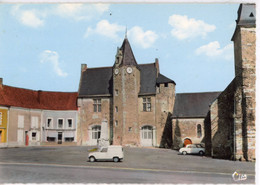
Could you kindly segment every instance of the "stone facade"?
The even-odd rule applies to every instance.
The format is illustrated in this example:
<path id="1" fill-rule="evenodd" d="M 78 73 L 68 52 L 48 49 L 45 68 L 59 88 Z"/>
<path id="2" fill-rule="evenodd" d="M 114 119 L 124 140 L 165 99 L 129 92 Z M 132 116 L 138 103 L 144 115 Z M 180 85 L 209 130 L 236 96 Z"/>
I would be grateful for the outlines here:
<path id="1" fill-rule="evenodd" d="M 92 130 L 99 127 L 96 126 L 100 126 L 99 133 L 101 130 L 101 124 L 103 120 L 106 120 L 110 125 L 112 124 L 111 120 L 112 112 L 112 98 L 108 97 L 93 97 L 91 98 L 79 98 L 78 101 L 78 114 L 77 135 L 77 141 L 79 145 L 97 145 L 97 138 L 93 135 L 92 134 Z M 93 104 L 95 99 L 100 99 L 101 101 L 101 111 L 99 112 L 94 112 L 94 108 Z M 111 127 L 107 127 L 109 128 L 107 131 L 108 135 L 110 135 L 110 131 Z"/>
<path id="2" fill-rule="evenodd" d="M 176 94 L 176 98 L 174 107 L 173 111 L 172 122 L 172 134 L 173 142 L 172 149 L 178 149 L 188 144 L 193 143 L 207 143 L 204 132 L 204 120 L 207 115 L 208 110 L 211 103 L 219 96 L 220 92 L 202 92 L 198 93 L 180 93 Z"/>
<path id="3" fill-rule="evenodd" d="M 185 140 L 190 140 L 192 144 L 193 143 L 204 143 L 204 118 L 177 118 L 172 120 L 172 124 L 173 132 L 172 130 L 173 136 L 173 149 L 178 149 L 184 146 Z"/>
<path id="4" fill-rule="evenodd" d="M 219 96 L 210 106 L 210 111 L 205 120 L 205 131 L 206 151 L 206 155 L 214 157 L 221 158 L 226 159 L 224 158 L 232 159 L 234 154 L 233 147 L 234 143 L 234 139 L 233 135 L 234 131 L 233 125 L 234 121 L 234 94 L 236 87 L 236 82 L 234 79 L 230 84 Z"/>

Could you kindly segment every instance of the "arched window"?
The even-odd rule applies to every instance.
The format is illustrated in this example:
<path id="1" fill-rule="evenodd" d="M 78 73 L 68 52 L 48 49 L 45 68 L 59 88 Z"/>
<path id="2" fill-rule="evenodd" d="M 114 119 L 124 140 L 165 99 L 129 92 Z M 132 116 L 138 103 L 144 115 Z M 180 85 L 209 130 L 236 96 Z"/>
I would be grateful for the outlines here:
<path id="1" fill-rule="evenodd" d="M 197 126 L 197 136 L 199 139 L 202 135 L 202 131 L 201 126 L 199 123 Z"/>
<path id="2" fill-rule="evenodd" d="M 92 139 L 99 139 L 101 134 L 101 126 L 99 125 L 95 125 L 97 126 L 93 126 L 92 129 Z"/>

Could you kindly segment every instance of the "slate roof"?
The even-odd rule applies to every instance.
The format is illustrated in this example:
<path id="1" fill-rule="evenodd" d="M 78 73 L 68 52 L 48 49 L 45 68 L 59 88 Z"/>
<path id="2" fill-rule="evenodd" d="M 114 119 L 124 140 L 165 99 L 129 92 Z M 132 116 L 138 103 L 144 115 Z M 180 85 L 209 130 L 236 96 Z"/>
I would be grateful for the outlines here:
<path id="1" fill-rule="evenodd" d="M 156 81 L 157 84 L 168 83 L 174 83 L 176 86 L 176 83 L 172 80 L 163 75 L 159 73 L 158 77 Z"/>
<path id="2" fill-rule="evenodd" d="M 256 5 L 254 4 L 240 4 L 239 8 L 237 12 L 237 18 L 236 23 L 237 23 L 235 32 L 234 33 L 231 39 L 233 42 L 236 34 L 239 26 L 248 27 L 255 27 L 256 25 Z"/>
<path id="3" fill-rule="evenodd" d="M 105 67 L 103 68 L 89 68 L 81 74 L 81 80 L 79 90 L 79 97 L 91 95 L 111 95 L 113 92 L 113 88 L 112 67 Z"/>
<path id="4" fill-rule="evenodd" d="M 240 4 L 237 14 L 238 14 L 238 17 L 236 21 L 237 23 L 237 25 L 250 26 L 255 26 L 256 22 L 256 5 L 254 4 Z"/>
<path id="5" fill-rule="evenodd" d="M 0 89 L 0 105 L 5 106 L 10 106 L 26 108 L 38 109 L 53 110 L 77 110 L 77 99 L 78 93 L 76 92 L 56 92 L 38 91 L 8 86 L 7 85 L 3 85 Z"/>
<path id="6" fill-rule="evenodd" d="M 202 93 L 177 93 L 175 99 L 175 103 L 173 113 L 173 118 L 195 118 L 204 117 L 206 116 L 209 109 L 209 105 L 219 96 L 221 92 L 204 92 Z"/>
<path id="7" fill-rule="evenodd" d="M 79 97 L 91 96 L 98 95 L 105 95 L 112 96 L 113 92 L 113 75 L 112 73 L 113 67 L 106 67 L 102 68 L 89 68 L 81 74 L 81 82 L 79 88 Z M 140 85 L 141 85 L 139 94 L 156 94 L 156 83 L 160 82 L 161 83 L 175 83 L 174 81 L 160 74 L 159 73 L 158 80 L 157 79 L 157 70 L 154 62 L 149 64 L 144 64 L 138 65 L 138 69 L 140 70 L 140 81 L 141 81 Z"/>
<path id="8" fill-rule="evenodd" d="M 127 38 L 125 38 L 121 47 L 120 50 L 122 50 L 122 54 L 123 56 L 122 61 L 120 65 L 120 66 L 125 65 L 132 65 L 137 66 L 137 62 L 136 61 L 132 50 L 129 42 Z"/>
<path id="9" fill-rule="evenodd" d="M 113 67 L 105 67 L 101 68 L 88 68 L 82 72 L 81 77 L 79 88 L 79 97 L 98 96 L 112 96 L 113 92 Z M 174 81 L 160 74 L 157 80 L 157 72 L 156 63 L 144 64 L 139 65 L 136 61 L 132 50 L 129 42 L 127 38 L 125 38 L 120 49 L 122 52 L 122 60 L 120 66 L 127 65 L 136 66 L 137 69 L 140 70 L 140 90 L 139 94 L 156 94 L 156 83 L 175 83 Z"/>
<path id="10" fill-rule="evenodd" d="M 155 66 L 155 63 L 151 63 L 153 64 L 147 64 L 139 65 L 140 73 L 140 87 L 140 94 L 150 94 L 148 93 L 155 94 L 156 92 L 156 86 L 157 70 Z"/>

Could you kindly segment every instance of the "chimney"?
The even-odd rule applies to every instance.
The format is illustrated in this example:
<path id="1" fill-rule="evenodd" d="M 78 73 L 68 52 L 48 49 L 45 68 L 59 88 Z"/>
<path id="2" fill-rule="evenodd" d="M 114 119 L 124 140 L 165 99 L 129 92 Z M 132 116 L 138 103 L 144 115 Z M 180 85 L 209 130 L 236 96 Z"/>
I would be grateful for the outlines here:
<path id="1" fill-rule="evenodd" d="M 4 88 L 3 87 L 3 78 L 0 78 L 0 89 Z"/>
<path id="2" fill-rule="evenodd" d="M 81 73 L 85 72 L 87 69 L 87 64 L 81 64 Z"/>
<path id="3" fill-rule="evenodd" d="M 157 70 L 157 76 L 158 78 L 158 74 L 160 73 L 159 65 L 159 62 L 158 58 L 155 58 L 155 66 Z"/>
<path id="4" fill-rule="evenodd" d="M 41 98 L 41 92 L 43 91 L 39 90 L 38 91 L 38 95 L 37 100 L 38 98 L 38 103 L 42 103 L 40 102 Z"/>

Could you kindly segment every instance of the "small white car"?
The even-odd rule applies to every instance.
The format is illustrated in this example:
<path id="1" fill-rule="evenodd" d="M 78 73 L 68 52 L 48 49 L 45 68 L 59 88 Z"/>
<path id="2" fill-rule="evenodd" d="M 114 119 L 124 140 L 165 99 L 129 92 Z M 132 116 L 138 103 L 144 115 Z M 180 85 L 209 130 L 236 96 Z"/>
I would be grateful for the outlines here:
<path id="1" fill-rule="evenodd" d="M 103 160 L 103 161 L 107 160 L 111 160 L 115 162 L 118 162 L 123 160 L 124 156 L 123 150 L 122 146 L 116 145 L 112 145 L 105 147 L 101 147 L 101 148 L 94 152 L 90 152 L 88 155 L 89 160 L 90 162 L 94 162 L 99 160 Z"/>
<path id="2" fill-rule="evenodd" d="M 203 144 L 187 144 L 189 145 L 185 145 L 187 146 L 182 148 L 179 150 L 179 154 L 180 153 L 184 155 L 189 154 L 195 154 L 204 155 L 205 151 L 205 148 Z"/>

